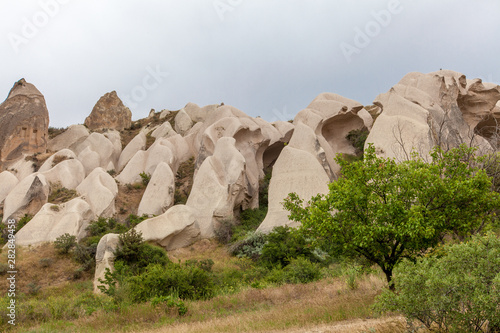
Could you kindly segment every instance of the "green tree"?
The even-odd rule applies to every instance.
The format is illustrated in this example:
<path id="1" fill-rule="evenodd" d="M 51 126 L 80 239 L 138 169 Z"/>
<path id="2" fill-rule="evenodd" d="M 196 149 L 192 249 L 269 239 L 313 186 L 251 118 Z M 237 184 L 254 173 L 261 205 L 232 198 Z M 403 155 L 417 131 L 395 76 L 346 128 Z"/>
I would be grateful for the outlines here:
<path id="1" fill-rule="evenodd" d="M 393 160 L 377 157 L 373 145 L 368 145 L 363 160 L 350 163 L 338 156 L 336 160 L 341 167 L 342 177 L 329 185 L 329 194 L 313 197 L 305 208 L 302 199 L 292 192 L 284 203 L 285 208 L 290 211 L 290 219 L 302 222 L 302 230 L 321 241 L 328 242 L 334 251 L 348 255 L 357 256 L 361 255 L 380 267 L 385 274 L 390 288 L 394 289 L 391 281 L 393 268 L 404 258 L 414 260 L 439 243 L 446 234 L 453 234 L 462 239 L 483 230 L 494 217 L 493 209 L 500 204 L 499 194 L 491 191 L 491 180 L 484 171 L 474 167 L 474 149 L 464 145 L 444 153 L 438 146 L 431 154 L 432 161 L 427 163 L 415 153 L 409 161 L 397 163 Z"/>
<path id="2" fill-rule="evenodd" d="M 417 320 L 429 329 L 434 328 L 441 332 L 500 332 L 500 240 L 492 233 L 482 237 L 477 236 L 465 243 L 444 246 L 444 253 L 441 257 L 432 256 L 421 258 L 415 263 L 404 261 L 394 270 L 394 280 L 398 293 L 387 291 L 378 297 L 376 307 L 382 311 L 397 311 L 403 313 L 410 322 Z"/>

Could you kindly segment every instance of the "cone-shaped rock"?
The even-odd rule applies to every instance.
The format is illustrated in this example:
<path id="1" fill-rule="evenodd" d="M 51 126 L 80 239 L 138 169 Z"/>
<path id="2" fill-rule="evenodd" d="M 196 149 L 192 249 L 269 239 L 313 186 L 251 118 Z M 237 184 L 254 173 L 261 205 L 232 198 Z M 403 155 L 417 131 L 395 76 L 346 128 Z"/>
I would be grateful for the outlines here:
<path id="1" fill-rule="evenodd" d="M 110 129 L 122 130 L 131 126 L 131 120 L 132 114 L 129 108 L 126 107 L 117 95 L 116 91 L 108 93 L 101 97 L 94 107 L 90 115 L 85 120 L 84 124 L 91 130 L 101 129 L 105 128 Z"/>

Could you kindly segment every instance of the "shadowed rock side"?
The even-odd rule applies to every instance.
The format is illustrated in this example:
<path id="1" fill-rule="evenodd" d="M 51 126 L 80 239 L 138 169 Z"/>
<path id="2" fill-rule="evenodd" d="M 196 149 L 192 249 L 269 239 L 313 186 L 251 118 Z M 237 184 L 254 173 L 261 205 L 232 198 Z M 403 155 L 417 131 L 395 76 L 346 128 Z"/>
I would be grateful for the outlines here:
<path id="1" fill-rule="evenodd" d="M 48 134 L 49 116 L 44 97 L 35 86 L 22 79 L 15 83 L 7 98 L 0 106 L 0 167 L 5 167 L 11 162 L 23 156 L 23 154 L 28 155 L 45 152 L 47 148 Z"/>
<path id="2" fill-rule="evenodd" d="M 122 130 L 131 126 L 131 121 L 132 113 L 122 102 L 117 95 L 116 91 L 108 93 L 101 97 L 94 107 L 90 115 L 86 118 L 84 123 L 90 130 L 103 129 L 105 128 L 110 129 Z"/>
<path id="3" fill-rule="evenodd" d="M 375 99 L 374 104 L 380 107 L 382 111 L 374 124 L 366 142 L 374 144 L 379 155 L 403 160 L 409 158 L 411 151 L 415 150 L 426 157 L 434 145 L 439 145 L 446 149 L 458 146 L 462 143 L 478 147 L 483 151 L 489 151 L 491 147 L 487 140 L 477 134 L 476 126 L 483 120 L 495 115 L 495 106 L 500 98 L 500 88 L 496 85 L 483 85 L 479 79 L 473 80 L 468 82 L 463 74 L 447 70 L 424 74 L 415 72 L 407 74 L 403 79 L 386 93 L 380 95 Z"/>

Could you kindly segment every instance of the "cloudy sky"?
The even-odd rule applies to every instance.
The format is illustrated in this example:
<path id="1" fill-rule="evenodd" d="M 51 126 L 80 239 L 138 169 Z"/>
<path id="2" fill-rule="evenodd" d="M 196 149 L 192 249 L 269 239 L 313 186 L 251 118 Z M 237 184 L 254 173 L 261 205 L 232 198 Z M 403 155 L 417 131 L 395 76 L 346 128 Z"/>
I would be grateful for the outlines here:
<path id="1" fill-rule="evenodd" d="M 14 82 L 23 77 L 35 85 L 45 96 L 51 118 L 50 126 L 60 127 L 83 122 L 103 93 L 115 90 L 133 113 L 133 119 L 145 118 L 151 108 L 177 110 L 190 101 L 202 105 L 224 102 L 235 106 L 252 116 L 260 116 L 269 121 L 291 119 L 320 92 L 334 92 L 367 105 L 380 93 L 385 92 L 410 71 L 429 72 L 443 68 L 462 72 L 469 78 L 481 77 L 484 81 L 500 83 L 500 18 L 500 0 L 355 0 L 104 0 L 0 0 L 0 95 L 6 97 Z"/>

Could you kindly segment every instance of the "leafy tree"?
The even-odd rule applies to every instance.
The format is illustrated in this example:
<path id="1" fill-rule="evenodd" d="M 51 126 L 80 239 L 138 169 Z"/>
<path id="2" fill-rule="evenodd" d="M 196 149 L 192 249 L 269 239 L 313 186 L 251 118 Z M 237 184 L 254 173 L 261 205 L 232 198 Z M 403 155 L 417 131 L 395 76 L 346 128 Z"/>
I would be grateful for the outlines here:
<path id="1" fill-rule="evenodd" d="M 398 164 L 394 160 L 376 157 L 374 146 L 370 145 L 365 151 L 364 160 L 350 163 L 337 156 L 336 160 L 341 167 L 342 177 L 329 185 L 329 194 L 312 197 L 307 207 L 303 207 L 303 201 L 296 193 L 291 193 L 284 203 L 285 208 L 290 211 L 290 219 L 301 222 L 303 230 L 321 241 L 327 240 L 335 251 L 349 255 L 360 255 L 381 267 L 386 276 L 390 288 L 394 289 L 391 281 L 393 268 L 404 258 L 414 260 L 439 243 L 447 233 L 451 233 L 462 239 L 483 229 L 494 218 L 493 209 L 500 204 L 499 194 L 491 191 L 491 180 L 483 170 L 473 167 L 474 149 L 464 145 L 444 153 L 438 146 L 431 152 L 432 162 L 426 163 L 414 153 L 411 159 Z"/>
<path id="2" fill-rule="evenodd" d="M 434 328 L 441 332 L 500 332 L 500 240 L 491 232 L 488 236 L 474 237 L 470 242 L 444 246 L 444 253 L 441 257 L 430 256 L 419 259 L 415 264 L 405 260 L 395 269 L 394 278 L 398 293 L 387 291 L 378 297 L 376 308 L 383 311 L 397 311 L 403 313 L 411 323 L 416 320 L 429 329 Z"/>

